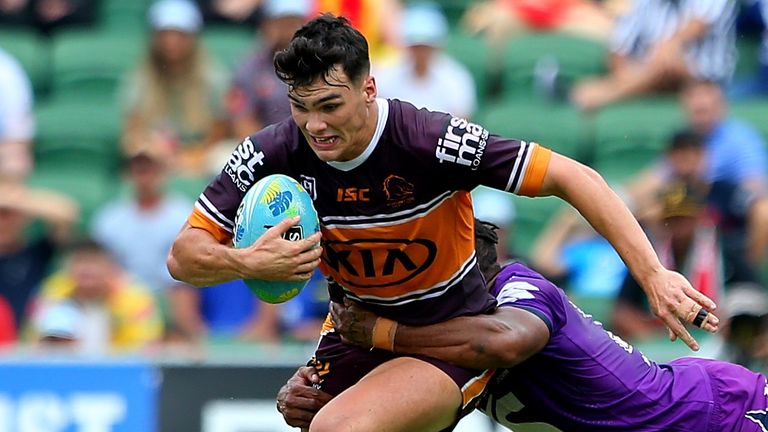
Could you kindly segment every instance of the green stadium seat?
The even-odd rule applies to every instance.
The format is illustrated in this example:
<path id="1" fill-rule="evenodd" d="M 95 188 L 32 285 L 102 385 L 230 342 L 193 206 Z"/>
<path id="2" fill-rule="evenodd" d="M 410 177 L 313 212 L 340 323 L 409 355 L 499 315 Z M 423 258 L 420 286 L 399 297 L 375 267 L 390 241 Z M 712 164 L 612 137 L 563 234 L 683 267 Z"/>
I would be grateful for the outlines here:
<path id="1" fill-rule="evenodd" d="M 0 31 L 0 47 L 17 59 L 24 69 L 28 76 L 33 87 L 35 93 L 38 97 L 45 94 L 48 90 L 49 84 L 49 72 L 50 54 L 49 47 L 46 41 L 39 36 L 34 30 L 20 28 L 16 29 L 2 28 Z"/>
<path id="2" fill-rule="evenodd" d="M 519 196 L 514 196 L 515 210 L 515 218 L 511 234 L 512 242 L 512 251 L 518 256 L 524 259 L 527 259 L 534 243 L 541 232 L 551 219 L 559 210 L 563 204 L 563 201 L 555 197 L 545 197 L 531 198 Z"/>
<path id="3" fill-rule="evenodd" d="M 68 95 L 80 99 L 87 98 L 105 100 L 114 98 L 121 81 L 127 73 L 136 66 L 145 48 L 145 37 L 142 33 L 128 32 L 99 32 L 80 30 L 69 30 L 57 34 L 53 40 L 52 57 L 52 91 L 54 96 Z"/>
<path id="4" fill-rule="evenodd" d="M 107 174 L 113 172 L 119 163 L 119 141 L 120 121 L 119 112 L 114 105 L 100 104 L 66 98 L 68 99 L 54 99 L 37 107 L 36 112 L 37 122 L 37 133 L 34 146 L 36 163 L 41 166 L 66 166 L 76 169 L 88 170 Z"/>
<path id="5" fill-rule="evenodd" d="M 462 32 L 450 32 L 444 45 L 447 53 L 453 58 L 464 65 L 470 72 L 475 82 L 478 104 L 478 106 L 482 106 L 488 97 L 489 90 L 490 52 L 490 48 L 483 38 Z"/>
<path id="6" fill-rule="evenodd" d="M 610 182 L 622 182 L 636 174 L 660 156 L 670 136 L 684 124 L 679 104 L 674 99 L 660 98 L 647 98 L 605 107 L 598 113 L 595 122 L 595 140 L 593 166 Z"/>
<path id="7" fill-rule="evenodd" d="M 202 39 L 207 51 L 210 56 L 231 71 L 234 71 L 258 45 L 258 39 L 254 31 L 249 31 L 241 28 L 222 26 L 205 28 L 202 34 Z"/>
<path id="8" fill-rule="evenodd" d="M 761 47 L 761 39 L 757 37 L 741 36 L 736 39 L 736 46 L 738 53 L 738 60 L 736 64 L 735 76 L 748 76 L 755 72 L 759 65 L 759 55 Z"/>
<path id="9" fill-rule="evenodd" d="M 556 63 L 559 79 L 565 87 L 569 87 L 572 83 L 582 78 L 603 73 L 605 69 L 607 52 L 605 45 L 591 39 L 556 33 L 535 33 L 514 38 L 507 45 L 504 52 L 504 60 L 503 81 L 505 98 L 516 97 L 526 98 L 536 93 L 535 84 L 536 69 L 542 62 L 549 61 Z"/>
<path id="10" fill-rule="evenodd" d="M 593 320 L 598 321 L 607 329 L 611 330 L 611 318 L 615 299 L 611 298 L 588 296 L 581 296 L 568 293 L 570 300 L 582 310 L 593 317 Z"/>
<path id="11" fill-rule="evenodd" d="M 768 100 L 761 99 L 748 100 L 750 101 L 736 102 L 732 103 L 730 107 L 730 112 L 733 117 L 748 122 L 760 131 L 764 139 L 768 142 Z"/>
<path id="12" fill-rule="evenodd" d="M 537 142 L 560 153 L 586 163 L 589 156 L 588 145 L 588 126 L 577 110 L 568 105 L 513 100 L 489 105 L 477 116 L 478 121 L 492 132 L 500 135 L 523 140 Z"/>
<path id="13" fill-rule="evenodd" d="M 147 26 L 147 19 L 146 14 L 151 2 L 150 0 L 102 0 L 99 12 L 101 26 L 106 30 L 113 31 L 135 31 L 139 28 L 142 32 Z"/>

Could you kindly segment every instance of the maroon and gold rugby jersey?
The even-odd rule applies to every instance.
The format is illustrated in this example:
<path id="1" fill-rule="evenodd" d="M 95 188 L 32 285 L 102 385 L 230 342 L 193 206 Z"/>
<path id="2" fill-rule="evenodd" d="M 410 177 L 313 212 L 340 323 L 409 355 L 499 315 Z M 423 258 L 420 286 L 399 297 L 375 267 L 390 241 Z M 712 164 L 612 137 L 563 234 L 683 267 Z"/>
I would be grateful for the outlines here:
<path id="1" fill-rule="evenodd" d="M 420 110 L 404 101 L 378 99 L 379 116 L 375 135 L 364 153 L 350 162 L 324 162 L 317 158 L 291 118 L 268 127 L 243 141 L 232 154 L 222 172 L 202 193 L 189 220 L 191 226 L 208 230 L 222 243 L 230 240 L 236 211 L 245 192 L 259 179 L 269 174 L 282 173 L 297 179 L 311 195 L 320 218 L 324 249 L 321 268 L 331 280 L 331 298 L 338 300 L 343 295 L 364 303 L 378 314 L 412 325 L 434 323 L 457 316 L 481 313 L 493 308 L 495 301 L 488 293 L 476 262 L 474 247 L 472 206 L 469 192 L 480 184 L 519 194 L 535 195 L 540 188 L 550 157 L 550 151 L 534 143 L 504 138 L 491 134 L 481 126 L 446 114 Z"/>

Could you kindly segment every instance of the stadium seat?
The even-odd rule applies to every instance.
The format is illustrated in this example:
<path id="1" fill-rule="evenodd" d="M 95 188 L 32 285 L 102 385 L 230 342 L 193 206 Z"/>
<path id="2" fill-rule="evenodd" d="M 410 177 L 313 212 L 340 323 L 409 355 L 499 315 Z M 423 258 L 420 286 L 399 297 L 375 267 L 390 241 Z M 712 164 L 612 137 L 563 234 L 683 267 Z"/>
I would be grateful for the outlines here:
<path id="1" fill-rule="evenodd" d="M 527 259 L 533 244 L 543 229 L 564 204 L 559 198 L 551 197 L 547 197 L 531 198 L 519 196 L 514 196 L 515 210 L 515 218 L 513 228 L 511 233 L 512 243 L 512 252 L 517 256 L 523 259 Z"/>
<path id="2" fill-rule="evenodd" d="M 636 100 L 607 107 L 598 113 L 595 122 L 595 138 L 593 166 L 610 182 L 621 182 L 631 177 L 658 158 L 672 133 L 683 126 L 682 114 L 676 100 L 664 98 L 649 98 Z"/>
<path id="3" fill-rule="evenodd" d="M 119 163 L 119 112 L 114 105 L 98 104 L 68 98 L 64 99 L 56 98 L 36 108 L 37 126 L 37 134 L 35 139 L 34 150 L 37 165 L 44 167 L 52 166 L 98 172 L 106 174 L 113 173 Z"/>
<path id="4" fill-rule="evenodd" d="M 605 70 L 606 58 L 606 46 L 594 40 L 569 35 L 554 33 L 534 33 L 512 39 L 505 48 L 504 57 L 503 83 L 505 98 L 513 97 L 526 98 L 536 93 L 536 81 L 537 69 L 543 67 L 547 63 L 551 63 L 548 67 L 556 67 L 558 76 L 558 82 L 562 88 L 558 91 L 562 92 L 576 81 L 588 76 L 601 74 Z"/>
<path id="5" fill-rule="evenodd" d="M 484 103 L 488 98 L 489 88 L 489 72 L 491 68 L 490 61 L 490 48 L 483 38 L 462 32 L 450 32 L 444 46 L 447 53 L 453 58 L 464 65 L 470 72 L 475 82 L 477 96 L 478 106 L 482 107 Z"/>
<path id="6" fill-rule="evenodd" d="M 0 31 L 0 47 L 17 59 L 24 69 L 30 80 L 36 96 L 39 97 L 48 91 L 49 81 L 49 70 L 50 56 L 49 47 L 46 41 L 39 36 L 34 30 L 21 28 L 2 28 Z"/>
<path id="7" fill-rule="evenodd" d="M 257 47 L 258 41 L 255 31 L 249 31 L 237 27 L 215 26 L 204 29 L 202 36 L 203 42 L 209 55 L 232 72 L 238 67 L 241 62 L 245 60 L 249 53 Z"/>
<path id="8" fill-rule="evenodd" d="M 132 0 L 128 1 L 122 0 L 102 0 L 99 12 L 101 26 L 106 30 L 111 31 L 125 31 L 134 32 L 138 30 L 143 31 L 147 26 L 147 19 L 146 14 L 151 1 L 149 0 Z"/>
<path id="9" fill-rule="evenodd" d="M 53 40 L 52 57 L 52 94 L 56 96 L 67 95 L 81 99 L 86 98 L 103 100 L 113 98 L 122 79 L 139 61 L 145 46 L 145 37 L 142 33 L 132 32 L 113 32 L 105 31 L 99 32 L 80 30 L 69 30 L 57 34 Z"/>
<path id="10" fill-rule="evenodd" d="M 592 315 L 593 319 L 602 323 L 605 328 L 610 330 L 612 325 L 611 321 L 611 317 L 614 304 L 614 298 L 610 298 L 590 296 L 580 296 L 569 292 L 568 295 L 571 301 L 587 314 Z"/>
<path id="11" fill-rule="evenodd" d="M 590 153 L 588 148 L 587 125 L 585 121 L 577 111 L 568 105 L 562 104 L 554 104 L 530 101 L 510 101 L 488 105 L 477 117 L 478 122 L 495 134 L 539 143 L 558 152 L 586 163 Z"/>
<path id="12" fill-rule="evenodd" d="M 768 100 L 764 98 L 732 103 L 730 107 L 730 112 L 733 117 L 748 122 L 760 131 L 764 139 L 768 142 Z"/>

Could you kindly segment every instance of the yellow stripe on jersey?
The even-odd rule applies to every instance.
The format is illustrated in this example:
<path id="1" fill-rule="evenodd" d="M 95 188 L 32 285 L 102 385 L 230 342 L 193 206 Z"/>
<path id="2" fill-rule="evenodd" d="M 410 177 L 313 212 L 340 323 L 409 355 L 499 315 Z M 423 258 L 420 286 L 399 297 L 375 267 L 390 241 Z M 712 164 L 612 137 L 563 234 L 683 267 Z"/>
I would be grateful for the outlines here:
<path id="1" fill-rule="evenodd" d="M 487 369 L 481 376 L 477 377 L 465 384 L 462 390 L 462 407 L 465 407 L 476 398 L 482 394 L 489 382 L 495 372 L 495 369 Z"/>
<path id="2" fill-rule="evenodd" d="M 224 244 L 230 243 L 233 235 L 211 220 L 199 210 L 195 208 L 188 218 L 188 224 L 192 227 L 202 229 L 210 233 L 219 243 Z"/>
<path id="3" fill-rule="evenodd" d="M 457 191 L 423 214 L 410 215 L 402 222 L 381 226 L 373 224 L 362 227 L 353 225 L 335 224 L 321 227 L 324 240 L 322 271 L 348 291 L 365 299 L 390 301 L 421 291 L 449 284 L 474 258 L 473 214 L 469 192 Z"/>
<path id="4" fill-rule="evenodd" d="M 551 157 L 552 151 L 549 149 L 537 144 L 533 149 L 528 166 L 524 174 L 523 182 L 519 190 L 519 195 L 532 196 L 537 196 L 541 188 Z"/>

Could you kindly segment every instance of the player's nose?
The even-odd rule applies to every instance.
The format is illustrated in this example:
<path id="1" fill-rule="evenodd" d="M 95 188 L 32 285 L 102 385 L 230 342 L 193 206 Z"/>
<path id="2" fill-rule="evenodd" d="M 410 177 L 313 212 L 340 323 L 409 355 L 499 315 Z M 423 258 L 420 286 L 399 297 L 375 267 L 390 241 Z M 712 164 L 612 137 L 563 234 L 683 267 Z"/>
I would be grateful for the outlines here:
<path id="1" fill-rule="evenodd" d="M 327 125 L 320 116 L 316 115 L 310 115 L 308 118 L 305 126 L 308 132 L 314 135 L 318 134 L 324 131 L 327 127 Z"/>

